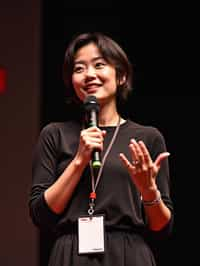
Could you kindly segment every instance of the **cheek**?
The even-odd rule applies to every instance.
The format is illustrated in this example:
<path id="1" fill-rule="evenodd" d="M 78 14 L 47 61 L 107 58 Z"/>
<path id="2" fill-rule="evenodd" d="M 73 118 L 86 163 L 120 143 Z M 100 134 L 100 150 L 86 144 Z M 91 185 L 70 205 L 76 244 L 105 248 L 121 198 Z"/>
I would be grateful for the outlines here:
<path id="1" fill-rule="evenodd" d="M 76 75 L 72 75 L 72 83 L 75 89 L 80 83 L 80 78 Z"/>
<path id="2" fill-rule="evenodd" d="M 105 69 L 102 73 L 103 76 L 107 79 L 112 80 L 116 80 L 116 73 L 115 69 L 107 68 L 109 69 Z"/>
<path id="3" fill-rule="evenodd" d="M 83 92 L 81 92 L 81 88 L 82 80 L 80 77 L 81 76 L 73 75 L 72 76 L 72 84 L 75 92 L 78 97 L 81 101 L 83 100 L 85 96 Z"/>
<path id="4" fill-rule="evenodd" d="M 106 71 L 104 74 L 104 80 L 108 82 L 110 85 L 111 86 L 116 87 L 117 83 L 116 76 L 116 72 L 113 70 L 108 70 L 110 71 Z"/>

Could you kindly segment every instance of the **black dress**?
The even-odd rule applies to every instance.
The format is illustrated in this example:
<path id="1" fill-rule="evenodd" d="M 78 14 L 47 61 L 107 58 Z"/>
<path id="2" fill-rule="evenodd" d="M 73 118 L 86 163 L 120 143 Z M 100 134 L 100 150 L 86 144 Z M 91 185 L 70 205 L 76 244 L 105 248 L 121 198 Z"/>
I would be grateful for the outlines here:
<path id="1" fill-rule="evenodd" d="M 55 235 L 55 243 L 52 249 L 49 264 L 51 266 L 145 266 L 149 266 L 156 265 L 153 253 L 148 244 L 149 237 L 167 236 L 171 233 L 173 218 L 162 232 L 151 232 L 148 229 L 140 196 L 127 171 L 122 164 L 118 155 L 121 151 L 130 159 L 130 155 L 128 145 L 132 137 L 138 140 L 143 140 L 149 150 L 153 160 L 155 159 L 160 152 L 166 151 L 165 141 L 161 133 L 156 128 L 139 125 L 128 119 L 124 124 L 120 125 L 119 133 L 105 163 L 100 181 L 96 191 L 97 195 L 95 213 L 105 215 L 105 253 L 96 255 L 78 255 L 77 230 L 77 218 L 82 215 L 87 215 L 88 205 L 88 198 L 91 191 L 91 179 L 89 167 L 85 169 L 84 173 L 79 182 L 68 205 L 61 215 L 55 214 L 47 205 L 44 198 L 44 192 L 61 174 L 73 158 L 76 153 L 78 146 L 81 127 L 79 123 L 73 121 L 55 123 L 51 123 L 42 129 L 36 148 L 33 163 L 33 177 L 31 193 L 29 205 L 30 207 L 30 213 L 34 223 L 42 230 L 48 230 Z M 162 162 L 161 168 L 157 177 L 157 184 L 162 196 L 163 200 L 173 213 L 173 207 L 169 192 L 170 184 L 168 164 L 167 159 Z M 104 127 L 107 132 L 104 143 L 104 151 L 110 142 L 116 127 Z"/>

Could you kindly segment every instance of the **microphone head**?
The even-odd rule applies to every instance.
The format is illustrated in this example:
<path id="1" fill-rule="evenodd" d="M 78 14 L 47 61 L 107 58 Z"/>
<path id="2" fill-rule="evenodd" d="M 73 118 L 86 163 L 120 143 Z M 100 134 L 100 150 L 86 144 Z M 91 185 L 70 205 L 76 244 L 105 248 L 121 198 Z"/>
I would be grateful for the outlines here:
<path id="1" fill-rule="evenodd" d="M 84 105 L 85 111 L 87 112 L 92 110 L 96 110 L 94 111 L 99 112 L 99 104 L 96 97 L 94 95 L 90 95 L 86 97 L 83 103 Z"/>
<path id="2" fill-rule="evenodd" d="M 85 126 L 88 127 L 94 126 L 98 126 L 98 120 L 99 104 L 96 97 L 94 95 L 90 95 L 86 97 L 83 103 L 85 111 Z M 93 170 L 99 170 L 100 166 L 101 166 L 100 151 L 96 150 L 93 150 L 92 157 L 92 164 Z M 96 172 L 97 171 L 93 172 L 96 173 Z"/>

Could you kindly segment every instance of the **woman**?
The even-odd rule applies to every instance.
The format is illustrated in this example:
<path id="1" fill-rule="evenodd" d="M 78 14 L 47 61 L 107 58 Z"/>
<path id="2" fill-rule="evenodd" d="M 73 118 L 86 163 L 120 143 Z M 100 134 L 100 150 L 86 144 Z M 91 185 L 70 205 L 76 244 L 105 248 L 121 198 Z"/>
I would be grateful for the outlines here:
<path id="1" fill-rule="evenodd" d="M 41 229 L 49 230 L 55 234 L 56 240 L 52 250 L 49 262 L 49 266 L 80 266 L 84 265 L 119 266 L 144 266 L 156 265 L 153 254 L 148 244 L 148 240 L 154 236 L 158 238 L 168 236 L 171 232 L 173 221 L 173 207 L 170 195 L 168 160 L 168 154 L 162 134 L 154 127 L 144 126 L 122 117 L 120 110 L 121 105 L 127 97 L 132 85 L 132 74 L 131 65 L 126 55 L 119 45 L 107 36 L 100 33 L 85 33 L 72 40 L 66 51 L 64 65 L 64 78 L 67 89 L 78 106 L 83 106 L 89 95 L 97 99 L 98 111 L 98 126 L 85 126 L 84 119 L 75 119 L 70 121 L 49 124 L 42 130 L 36 147 L 33 165 L 33 181 L 29 206 L 33 222 Z M 101 168 L 96 171 L 91 163 L 94 150 L 100 151 L 102 158 Z M 80 114 L 84 118 L 84 112 Z M 84 233 L 88 230 L 89 234 Z"/>

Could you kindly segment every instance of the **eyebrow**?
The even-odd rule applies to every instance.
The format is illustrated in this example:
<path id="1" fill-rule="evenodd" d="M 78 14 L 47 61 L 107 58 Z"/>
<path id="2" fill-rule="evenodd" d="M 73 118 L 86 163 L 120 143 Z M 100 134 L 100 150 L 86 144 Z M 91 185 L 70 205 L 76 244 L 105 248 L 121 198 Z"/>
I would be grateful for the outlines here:
<path id="1" fill-rule="evenodd" d="M 106 60 L 101 56 L 98 56 L 91 59 L 93 60 L 90 61 L 94 62 L 100 59 Z M 85 64 L 85 61 L 83 60 L 76 60 L 75 59 L 74 64 Z"/>

